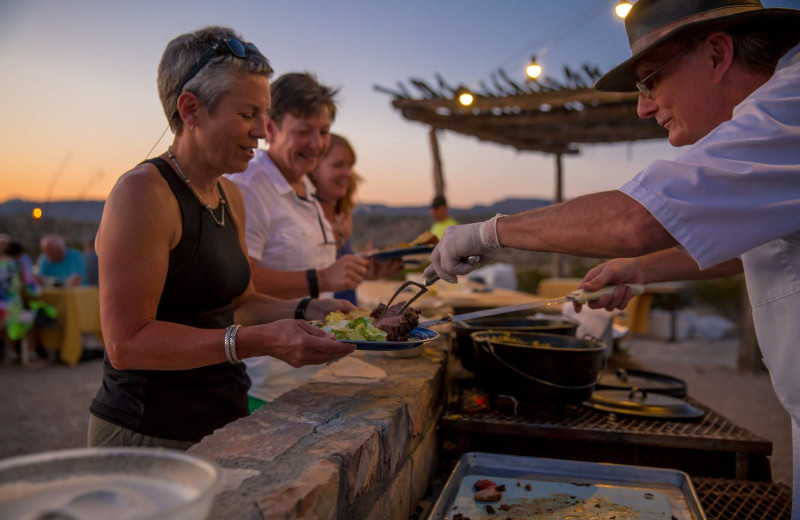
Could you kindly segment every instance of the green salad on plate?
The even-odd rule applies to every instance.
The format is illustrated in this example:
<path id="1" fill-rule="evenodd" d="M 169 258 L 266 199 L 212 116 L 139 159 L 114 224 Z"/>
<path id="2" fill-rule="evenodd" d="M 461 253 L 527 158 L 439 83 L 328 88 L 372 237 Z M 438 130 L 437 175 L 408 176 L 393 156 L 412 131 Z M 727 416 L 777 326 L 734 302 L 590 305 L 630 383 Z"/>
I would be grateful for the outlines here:
<path id="1" fill-rule="evenodd" d="M 387 333 L 375 327 L 373 320 L 370 316 L 362 314 L 331 312 L 326 317 L 321 329 L 334 334 L 335 338 L 339 340 L 370 341 L 387 341 Z"/>

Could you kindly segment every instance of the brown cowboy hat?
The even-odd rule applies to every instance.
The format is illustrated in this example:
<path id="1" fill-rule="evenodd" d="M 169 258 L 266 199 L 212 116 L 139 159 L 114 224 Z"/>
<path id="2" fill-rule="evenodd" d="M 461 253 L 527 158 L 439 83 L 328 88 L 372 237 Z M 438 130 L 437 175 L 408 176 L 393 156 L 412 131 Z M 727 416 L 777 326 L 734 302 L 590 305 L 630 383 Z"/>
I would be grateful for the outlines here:
<path id="1" fill-rule="evenodd" d="M 764 8 L 759 0 L 638 0 L 633 6 L 625 20 L 625 24 L 632 54 L 630 58 L 612 69 L 598 80 L 595 85 L 596 90 L 615 92 L 637 91 L 635 84 L 638 79 L 634 68 L 639 59 L 659 45 L 673 38 L 695 31 L 727 26 L 743 21 L 768 20 L 774 24 L 800 24 L 800 10 L 785 8 Z"/>

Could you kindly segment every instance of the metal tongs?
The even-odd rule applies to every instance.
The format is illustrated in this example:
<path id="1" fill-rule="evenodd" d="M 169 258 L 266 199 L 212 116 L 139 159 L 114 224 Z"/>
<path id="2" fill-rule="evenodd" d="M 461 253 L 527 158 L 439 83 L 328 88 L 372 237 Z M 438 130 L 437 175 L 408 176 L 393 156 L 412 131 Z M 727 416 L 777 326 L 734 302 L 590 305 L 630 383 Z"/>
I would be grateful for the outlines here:
<path id="1" fill-rule="evenodd" d="M 427 292 L 429 286 L 439 280 L 438 274 L 435 271 L 431 276 L 425 279 L 423 284 L 415 281 L 406 281 L 399 287 L 388 301 L 384 310 L 384 314 L 389 309 L 393 301 L 407 288 L 413 285 L 419 288 L 419 291 L 411 298 L 406 302 L 396 314 L 399 315 L 403 312 L 417 299 Z M 464 262 L 472 266 L 477 266 L 480 261 L 478 256 L 471 256 L 463 260 Z"/>

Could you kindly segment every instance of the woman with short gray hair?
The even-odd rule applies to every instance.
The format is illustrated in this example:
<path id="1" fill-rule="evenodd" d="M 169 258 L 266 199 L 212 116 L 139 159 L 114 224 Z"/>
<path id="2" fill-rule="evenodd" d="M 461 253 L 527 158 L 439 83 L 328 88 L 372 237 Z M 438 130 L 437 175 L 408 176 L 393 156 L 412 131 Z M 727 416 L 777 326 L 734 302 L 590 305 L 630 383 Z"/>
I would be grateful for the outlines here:
<path id="1" fill-rule="evenodd" d="M 245 170 L 266 130 L 265 118 L 270 105 L 269 78 L 273 70 L 259 49 L 226 27 L 209 27 L 174 38 L 167 46 L 159 66 L 158 89 L 166 117 L 175 136 L 165 154 L 142 163 L 121 176 L 107 199 L 96 243 L 99 262 L 101 321 L 106 347 L 102 385 L 92 403 L 88 437 L 90 446 L 146 445 L 184 449 L 228 423 L 248 414 L 247 391 L 250 383 L 241 360 L 253 356 L 273 356 L 295 366 L 323 363 L 350 353 L 353 348 L 302 320 L 281 319 L 295 316 L 299 301 L 276 299 L 254 292 L 244 240 L 244 207 L 239 189 L 221 174 Z"/>

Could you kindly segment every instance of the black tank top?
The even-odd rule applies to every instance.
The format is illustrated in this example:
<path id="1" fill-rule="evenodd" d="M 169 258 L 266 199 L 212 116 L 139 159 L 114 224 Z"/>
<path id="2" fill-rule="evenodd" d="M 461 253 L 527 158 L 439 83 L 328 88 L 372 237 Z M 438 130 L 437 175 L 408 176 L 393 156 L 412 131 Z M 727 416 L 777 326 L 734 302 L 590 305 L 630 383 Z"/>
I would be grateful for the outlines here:
<path id="1" fill-rule="evenodd" d="M 188 370 L 116 370 L 105 355 L 103 381 L 90 407 L 91 413 L 107 421 L 143 434 L 162 438 L 195 442 L 232 421 L 248 415 L 247 391 L 250 385 L 244 365 L 225 363 Z M 170 251 L 168 272 L 155 319 L 208 329 L 223 329 L 233 323 L 234 309 L 232 300 L 244 292 L 250 280 L 249 262 L 242 250 L 227 203 L 214 212 L 225 212 L 226 226 L 219 227 L 191 190 L 162 158 L 145 161 L 154 165 L 169 184 L 180 206 L 182 221 L 182 231 L 179 243 Z M 222 186 L 218 185 L 221 196 L 227 201 Z M 225 347 L 220 333 L 220 351 Z"/>

